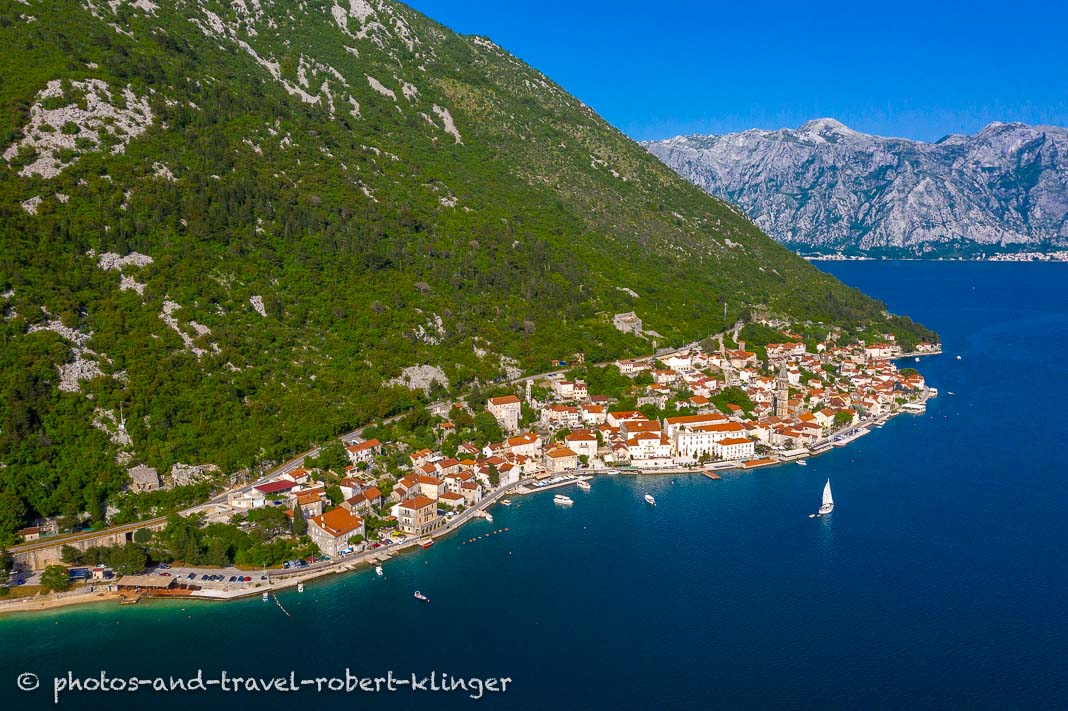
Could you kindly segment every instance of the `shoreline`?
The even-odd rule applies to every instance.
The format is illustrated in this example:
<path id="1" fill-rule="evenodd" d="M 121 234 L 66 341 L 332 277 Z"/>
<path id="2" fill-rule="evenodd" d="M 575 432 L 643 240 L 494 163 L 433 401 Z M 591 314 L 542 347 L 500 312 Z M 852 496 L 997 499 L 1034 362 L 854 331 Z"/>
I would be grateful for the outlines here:
<path id="1" fill-rule="evenodd" d="M 292 588 L 304 583 L 328 576 L 355 572 L 359 567 L 376 565 L 421 545 L 419 540 L 429 538 L 436 542 L 456 532 L 473 519 L 484 519 L 483 512 L 507 495 L 522 496 L 574 485 L 581 481 L 603 476 L 672 475 L 705 475 L 710 472 L 744 472 L 797 462 L 845 447 L 902 414 L 919 414 L 899 409 L 839 432 L 804 447 L 805 453 L 783 458 L 782 452 L 762 459 L 710 463 L 691 467 L 673 466 L 647 469 L 622 467 L 608 467 L 596 470 L 576 470 L 568 474 L 568 480 L 540 487 L 529 486 L 537 481 L 533 478 L 521 479 L 515 483 L 498 489 L 458 515 L 438 530 L 387 548 L 367 551 L 347 559 L 340 559 L 302 573 L 269 575 L 267 584 L 234 591 L 218 591 L 219 595 L 145 596 L 137 603 L 173 599 L 221 602 L 243 599 Z M 0 601 L 0 617 L 22 613 L 44 612 L 55 609 L 119 600 L 123 596 L 117 591 L 98 590 L 91 593 L 48 598 L 36 596 L 22 600 Z M 903 353 L 891 360 L 943 355 L 940 343 L 937 351 Z M 931 396 L 931 388 L 926 388 L 918 404 L 924 407 Z"/>

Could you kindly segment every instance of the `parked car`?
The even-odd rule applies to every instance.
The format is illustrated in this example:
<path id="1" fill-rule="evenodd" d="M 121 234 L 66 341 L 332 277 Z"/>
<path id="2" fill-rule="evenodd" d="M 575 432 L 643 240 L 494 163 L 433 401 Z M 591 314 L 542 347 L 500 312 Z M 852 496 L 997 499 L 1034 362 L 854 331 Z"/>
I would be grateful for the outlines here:
<path id="1" fill-rule="evenodd" d="M 166 570 L 171 568 L 171 566 L 165 563 L 161 563 L 158 567 L 162 570 Z"/>

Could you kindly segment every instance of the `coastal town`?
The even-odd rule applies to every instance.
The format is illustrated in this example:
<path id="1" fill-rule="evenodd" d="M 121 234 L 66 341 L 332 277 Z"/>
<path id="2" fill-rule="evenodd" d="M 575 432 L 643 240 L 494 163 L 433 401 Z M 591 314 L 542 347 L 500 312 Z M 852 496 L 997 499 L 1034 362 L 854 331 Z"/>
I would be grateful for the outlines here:
<path id="1" fill-rule="evenodd" d="M 198 526 L 216 524 L 261 531 L 268 544 L 280 543 L 301 554 L 278 564 L 236 567 L 224 557 L 195 565 L 173 553 L 168 560 L 144 561 L 143 569 L 112 570 L 107 564 L 85 558 L 102 549 L 94 537 L 49 535 L 44 525 L 22 530 L 23 544 L 11 548 L 17 583 L 37 583 L 50 572 L 70 578 L 60 595 L 73 602 L 99 598 L 135 602 L 147 596 L 222 599 L 262 595 L 324 575 L 381 564 L 404 549 L 428 546 L 477 517 L 493 522 L 489 508 L 527 494 L 574 485 L 588 486 L 595 476 L 692 472 L 717 480 L 723 470 L 745 471 L 804 460 L 862 437 L 897 413 L 923 413 L 926 401 L 938 394 L 914 368 L 894 362 L 941 352 L 937 344 L 920 342 L 907 351 L 888 333 L 861 340 L 832 329 L 819 341 L 791 331 L 792 324 L 770 321 L 760 325 L 761 343 L 747 345 L 745 329 L 655 356 L 587 365 L 581 353 L 556 363 L 551 374 L 526 377 L 386 423 L 370 426 L 289 462 L 266 475 L 180 513 Z M 131 524 L 111 542 L 150 541 L 176 525 L 174 517 Z M 160 485 L 154 470 L 131 473 L 132 485 L 148 492 Z"/>

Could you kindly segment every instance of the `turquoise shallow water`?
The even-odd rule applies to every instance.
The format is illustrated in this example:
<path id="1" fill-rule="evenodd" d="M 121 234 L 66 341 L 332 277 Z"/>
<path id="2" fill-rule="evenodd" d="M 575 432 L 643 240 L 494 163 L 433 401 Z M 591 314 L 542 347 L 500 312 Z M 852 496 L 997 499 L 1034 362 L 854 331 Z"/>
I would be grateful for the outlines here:
<path id="1" fill-rule="evenodd" d="M 941 332 L 947 353 L 917 366 L 942 393 L 923 416 L 901 416 L 849 447 L 811 461 L 708 481 L 701 477 L 601 477 L 589 494 L 573 489 L 574 508 L 557 508 L 550 493 L 527 497 L 431 548 L 388 563 L 384 580 L 367 573 L 331 578 L 279 596 L 292 617 L 257 599 L 231 604 L 154 604 L 122 609 L 108 605 L 0 620 L 0 701 L 5 709 L 49 706 L 51 693 L 17 691 L 16 675 L 34 671 L 50 690 L 51 676 L 67 672 L 129 676 L 213 674 L 327 676 L 353 672 L 512 677 L 509 691 L 474 702 L 460 694 L 280 694 L 251 696 L 127 694 L 65 696 L 63 706 L 184 708 L 200 704 L 285 708 L 422 707 L 565 708 L 1064 708 L 1068 703 L 1068 605 L 1064 602 L 1068 573 L 1068 486 L 1065 481 L 1068 326 L 1068 265 L 912 263 L 842 263 L 824 267 Z M 831 478 L 838 507 L 829 519 L 810 521 L 825 478 Z M 506 526 L 509 530 L 464 546 L 462 541 Z M 411 599 L 416 588 L 433 598 L 429 605 Z M 655 510 L 641 500 L 646 490 L 658 499 Z"/>

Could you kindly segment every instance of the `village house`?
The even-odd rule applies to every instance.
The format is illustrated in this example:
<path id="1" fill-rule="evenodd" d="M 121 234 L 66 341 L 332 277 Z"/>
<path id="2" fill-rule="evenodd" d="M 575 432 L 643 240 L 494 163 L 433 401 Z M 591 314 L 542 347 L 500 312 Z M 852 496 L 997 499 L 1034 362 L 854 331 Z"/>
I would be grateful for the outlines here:
<path id="1" fill-rule="evenodd" d="M 546 451 L 544 456 L 546 470 L 552 473 L 558 473 L 578 468 L 578 454 L 566 446 L 556 446 Z"/>
<path id="2" fill-rule="evenodd" d="M 437 500 L 441 505 L 447 508 L 456 509 L 460 508 L 466 505 L 466 500 L 462 494 L 450 492 L 446 492 Z"/>
<path id="3" fill-rule="evenodd" d="M 435 456 L 433 451 L 429 449 L 422 449 L 409 454 L 409 460 L 412 468 L 417 468 L 431 461 Z"/>
<path id="4" fill-rule="evenodd" d="M 308 520 L 308 534 L 324 555 L 336 557 L 342 549 L 353 547 L 357 550 L 363 550 L 363 542 L 349 544 L 350 539 L 364 536 L 365 530 L 363 520 L 346 509 L 338 507 Z"/>
<path id="5" fill-rule="evenodd" d="M 522 406 L 520 399 L 514 395 L 489 398 L 487 404 L 487 411 L 495 417 L 503 430 L 507 433 L 518 432 Z"/>
<path id="6" fill-rule="evenodd" d="M 304 518 L 308 518 L 322 515 L 324 506 L 323 498 L 325 495 L 325 489 L 321 487 L 296 493 L 295 504 L 295 508 L 299 508 Z"/>
<path id="7" fill-rule="evenodd" d="M 637 466 L 646 467 L 659 467 L 668 466 L 673 463 L 671 451 L 671 442 L 662 432 L 640 432 L 627 439 L 626 444 L 629 460 Z"/>
<path id="8" fill-rule="evenodd" d="M 506 447 L 510 453 L 520 455 L 536 457 L 541 455 L 543 443 L 541 437 L 537 433 L 529 432 L 522 435 L 511 437 L 505 441 Z"/>
<path id="9" fill-rule="evenodd" d="M 801 357 L 806 354 L 806 345 L 802 342 L 789 342 L 785 343 L 768 343 L 765 348 L 769 361 L 773 361 Z"/>
<path id="10" fill-rule="evenodd" d="M 593 433 L 588 430 L 577 430 L 565 436 L 564 440 L 565 446 L 573 451 L 579 456 L 584 456 L 591 460 L 596 457 L 598 445 L 597 438 Z"/>
<path id="11" fill-rule="evenodd" d="M 437 512 L 437 501 L 428 497 L 420 495 L 393 506 L 393 514 L 396 518 L 399 530 L 412 535 L 423 535 L 431 531 L 440 524 Z"/>
<path id="12" fill-rule="evenodd" d="M 607 411 L 604 405 L 588 403 L 580 406 L 581 414 L 581 418 L 584 425 L 589 426 L 595 426 L 604 423 L 607 418 Z"/>
<path id="13" fill-rule="evenodd" d="M 362 442 L 349 444 L 346 449 L 349 458 L 353 465 L 361 463 L 368 463 L 372 460 L 374 456 L 380 454 L 382 449 L 382 443 L 377 439 L 371 439 Z"/>
<path id="14" fill-rule="evenodd" d="M 751 439 L 740 437 L 723 438 L 713 445 L 714 456 L 723 461 L 739 461 L 753 457 L 755 453 L 755 444 Z"/>
<path id="15" fill-rule="evenodd" d="M 620 359 L 615 364 L 621 374 L 629 377 L 633 377 L 638 374 L 652 368 L 650 362 L 630 359 Z"/>
<path id="16" fill-rule="evenodd" d="M 581 426 L 582 420 L 582 414 L 580 409 L 576 407 L 558 404 L 543 406 L 541 413 L 541 423 L 543 427 L 559 427 L 572 428 Z"/>
<path id="17" fill-rule="evenodd" d="M 614 411 L 607 414 L 606 422 L 610 427 L 619 428 L 624 421 L 643 420 L 649 419 L 640 411 Z"/>

